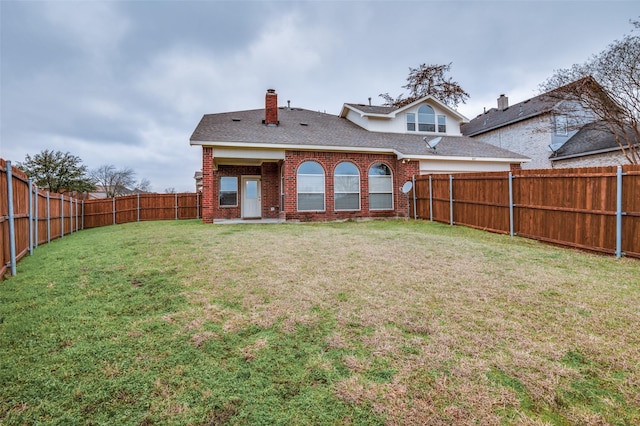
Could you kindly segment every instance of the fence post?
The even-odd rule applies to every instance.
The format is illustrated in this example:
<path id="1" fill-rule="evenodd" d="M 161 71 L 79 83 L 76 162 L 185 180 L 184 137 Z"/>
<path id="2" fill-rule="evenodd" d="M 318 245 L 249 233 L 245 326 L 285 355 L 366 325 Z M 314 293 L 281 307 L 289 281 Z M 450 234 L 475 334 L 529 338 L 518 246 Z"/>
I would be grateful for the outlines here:
<path id="1" fill-rule="evenodd" d="M 84 209 L 84 200 L 82 200 L 81 209 L 81 224 L 83 231 L 84 229 L 84 218 L 85 214 Z"/>
<path id="2" fill-rule="evenodd" d="M 620 258 L 623 254 L 622 249 L 622 217 L 624 213 L 622 211 L 622 182 L 623 175 L 621 166 L 617 166 L 616 179 L 616 193 L 617 191 L 616 200 L 616 253 L 615 251 L 616 258 Z"/>
<path id="3" fill-rule="evenodd" d="M 11 162 L 7 160 L 6 164 L 7 186 L 8 206 L 9 234 L 10 256 L 10 261 L 11 275 L 14 276 L 16 275 L 16 257 L 15 236 L 14 211 L 13 196 L 12 169 Z"/>
<path id="4" fill-rule="evenodd" d="M 412 175 L 412 179 L 413 197 L 413 206 L 414 220 L 418 219 L 417 218 L 417 208 L 416 204 L 417 200 L 416 194 L 416 190 L 415 175 Z"/>
<path id="5" fill-rule="evenodd" d="M 65 237 L 64 236 L 64 197 L 61 193 L 60 197 L 61 215 L 61 238 Z"/>
<path id="6" fill-rule="evenodd" d="M 430 217 L 430 221 L 433 221 L 433 205 L 432 186 L 432 175 L 429 175 L 429 205 Z"/>
<path id="7" fill-rule="evenodd" d="M 196 192 L 196 219 L 198 219 L 200 218 L 199 214 L 200 210 L 200 199 L 199 192 Z"/>
<path id="8" fill-rule="evenodd" d="M 453 206 L 453 175 L 449 175 L 449 187 L 450 217 L 450 225 L 454 226 Z"/>
<path id="9" fill-rule="evenodd" d="M 29 222 L 28 226 L 29 240 L 29 254 L 33 256 L 33 192 L 32 194 L 33 188 L 33 184 L 32 179 L 28 178 L 28 193 L 29 191 L 28 208 Z"/>
<path id="10" fill-rule="evenodd" d="M 114 196 L 112 199 L 112 209 L 113 221 L 113 225 L 117 224 L 116 223 L 116 201 Z"/>
<path id="11" fill-rule="evenodd" d="M 514 215 L 513 192 L 513 175 L 510 171 L 508 177 L 509 199 L 509 218 L 510 236 L 513 237 L 514 235 Z"/>
<path id="12" fill-rule="evenodd" d="M 50 194 L 48 190 L 46 192 L 46 199 L 47 205 L 46 203 L 47 223 L 47 243 L 50 243 L 51 239 L 51 223 L 50 202 Z"/>
<path id="13" fill-rule="evenodd" d="M 39 194 L 37 185 L 34 186 L 35 192 L 35 243 L 35 248 L 37 248 L 39 243 Z"/>
<path id="14" fill-rule="evenodd" d="M 140 222 L 140 193 L 138 193 L 137 196 L 137 222 Z"/>
<path id="15" fill-rule="evenodd" d="M 176 192 L 175 197 L 175 220 L 178 220 L 178 195 Z"/>

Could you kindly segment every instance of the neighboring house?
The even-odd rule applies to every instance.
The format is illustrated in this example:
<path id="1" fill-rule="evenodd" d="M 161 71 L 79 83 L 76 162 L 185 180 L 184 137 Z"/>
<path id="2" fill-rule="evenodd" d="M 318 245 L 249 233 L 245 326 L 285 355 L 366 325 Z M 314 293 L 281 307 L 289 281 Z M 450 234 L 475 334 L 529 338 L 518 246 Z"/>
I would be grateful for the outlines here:
<path id="1" fill-rule="evenodd" d="M 497 100 L 497 108 L 489 109 L 461 127 L 462 134 L 477 140 L 527 156 L 532 160 L 522 168 L 535 169 L 561 167 L 606 166 L 628 163 L 621 152 L 608 142 L 615 141 L 610 133 L 608 138 L 591 126 L 581 130 L 586 125 L 595 121 L 595 116 L 589 111 L 582 108 L 578 102 L 563 100 L 551 91 L 510 106 L 507 98 L 503 93 Z M 608 140 L 603 147 L 603 137 Z"/>
<path id="2" fill-rule="evenodd" d="M 593 122 L 585 125 L 563 145 L 551 154 L 550 159 L 552 163 L 552 167 L 560 168 L 579 167 L 607 166 L 629 164 L 629 162 L 623 154 L 614 134 L 603 122 Z M 626 137 L 620 137 L 621 141 L 633 140 L 634 132 L 629 131 Z M 640 144 L 640 141 L 636 140 L 635 145 Z"/>
<path id="3" fill-rule="evenodd" d="M 402 108 L 391 108 L 345 103 L 339 116 L 287 106 L 279 108 L 275 91 L 270 89 L 265 96 L 265 109 L 260 109 L 204 115 L 190 138 L 191 146 L 202 146 L 202 190 L 203 220 L 208 223 L 221 219 L 272 218 L 286 220 L 324 220 L 379 217 L 403 217 L 407 215 L 408 200 L 400 188 L 415 175 L 429 173 L 510 170 L 529 160 L 525 157 L 460 135 L 460 125 L 468 120 L 430 95 Z"/>
<path id="4" fill-rule="evenodd" d="M 196 171 L 194 175 L 195 184 L 196 192 L 198 193 L 202 192 L 202 185 L 203 187 L 202 178 L 202 172 L 200 171 Z"/>

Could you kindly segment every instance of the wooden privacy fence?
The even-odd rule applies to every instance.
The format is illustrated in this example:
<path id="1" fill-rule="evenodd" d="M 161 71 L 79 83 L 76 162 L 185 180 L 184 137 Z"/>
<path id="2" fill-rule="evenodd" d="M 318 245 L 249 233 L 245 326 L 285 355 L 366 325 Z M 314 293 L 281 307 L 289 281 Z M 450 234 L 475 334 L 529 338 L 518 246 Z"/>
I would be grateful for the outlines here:
<path id="1" fill-rule="evenodd" d="M 40 245 L 79 230 L 115 224 L 139 221 L 173 219 L 194 219 L 200 217 L 200 193 L 165 194 L 142 194 L 98 200 L 79 200 L 60 194 L 49 193 L 36 187 L 22 171 L 11 166 L 11 162 L 0 159 L 0 280 L 8 273 L 15 276 L 17 262 Z"/>
<path id="2" fill-rule="evenodd" d="M 640 165 L 624 165 L 626 166 L 571 169 L 522 170 L 510 172 L 471 173 L 445 175 L 441 174 L 416 177 L 413 196 L 413 211 L 416 218 L 467 226 L 500 233 L 505 233 L 562 245 L 623 256 L 640 257 Z"/>

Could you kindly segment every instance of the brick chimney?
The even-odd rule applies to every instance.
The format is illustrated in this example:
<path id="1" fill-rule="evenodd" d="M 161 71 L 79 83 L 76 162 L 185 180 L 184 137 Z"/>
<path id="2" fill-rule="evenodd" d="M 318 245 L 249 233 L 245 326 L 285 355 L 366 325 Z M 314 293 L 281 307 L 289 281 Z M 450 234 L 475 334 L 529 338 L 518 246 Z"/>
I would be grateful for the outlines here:
<path id="1" fill-rule="evenodd" d="M 276 126 L 279 124 L 278 117 L 278 112 L 277 95 L 274 89 L 268 89 L 265 98 L 265 118 L 263 123 L 268 126 Z"/>
<path id="2" fill-rule="evenodd" d="M 507 97 L 503 94 L 502 93 L 498 99 L 497 98 L 498 109 L 500 110 L 504 110 L 508 108 L 509 106 L 508 97 Z"/>

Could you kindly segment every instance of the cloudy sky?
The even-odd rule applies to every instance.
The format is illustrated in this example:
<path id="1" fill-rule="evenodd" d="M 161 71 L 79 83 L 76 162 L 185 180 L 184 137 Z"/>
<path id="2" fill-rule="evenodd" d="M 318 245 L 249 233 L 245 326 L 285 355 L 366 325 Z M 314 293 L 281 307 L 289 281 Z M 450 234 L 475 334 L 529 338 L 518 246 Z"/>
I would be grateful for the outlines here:
<path id="1" fill-rule="evenodd" d="M 46 149 L 64 151 L 80 157 L 90 170 L 106 164 L 135 169 L 138 179 L 147 178 L 157 193 L 173 187 L 176 191 L 194 191 L 193 173 L 201 168 L 199 147 L 190 147 L 189 138 L 203 114 L 263 107 L 266 88 L 277 89 L 280 104 L 337 114 L 344 102 L 381 103 L 380 93 L 388 92 L 395 97 L 402 92 L 409 69 L 420 64 L 452 64 L 450 74 L 471 96 L 458 110 L 470 119 L 495 105 L 498 94 L 505 93 L 513 104 L 538 94 L 538 86 L 556 70 L 581 63 L 633 29 L 628 20 L 640 18 L 639 0 L 577 1 L 455 1 L 162 1 L 22 1 L 0 0 L 0 157 L 15 162 Z"/>

